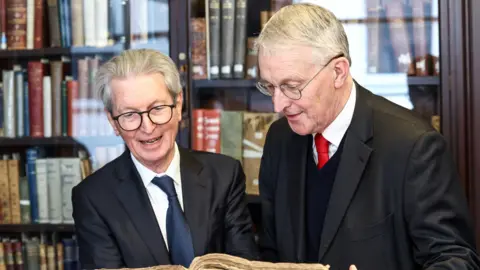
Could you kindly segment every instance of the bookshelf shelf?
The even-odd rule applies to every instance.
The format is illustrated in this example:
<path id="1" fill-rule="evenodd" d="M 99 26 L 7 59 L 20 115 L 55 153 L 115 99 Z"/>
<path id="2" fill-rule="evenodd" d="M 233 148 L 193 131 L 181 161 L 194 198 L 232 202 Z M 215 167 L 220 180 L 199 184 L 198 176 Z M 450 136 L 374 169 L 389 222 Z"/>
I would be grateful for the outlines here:
<path id="1" fill-rule="evenodd" d="M 440 85 L 440 78 L 437 76 L 409 76 L 407 81 L 408 83 L 408 85 Z"/>
<path id="2" fill-rule="evenodd" d="M 22 137 L 14 138 L 0 137 L 0 147 L 24 147 L 43 146 L 47 146 L 51 145 L 56 146 L 81 146 L 81 143 L 75 140 L 74 138 L 66 136 L 62 137 Z"/>
<path id="3" fill-rule="evenodd" d="M 220 79 L 218 80 L 193 80 L 193 88 L 250 88 L 254 88 L 257 80 L 251 79 Z M 440 80 L 438 76 L 408 76 L 407 81 L 408 85 L 440 85 Z"/>
<path id="4" fill-rule="evenodd" d="M 194 80 L 193 83 L 193 87 L 196 88 L 244 88 L 255 87 L 256 80 L 252 79 L 251 80 L 247 79 L 220 79 L 218 80 Z"/>
<path id="5" fill-rule="evenodd" d="M 59 56 L 66 55 L 70 54 L 70 49 L 68 48 L 40 48 L 42 49 L 38 49 L 16 50 L 0 50 L 0 59 L 11 58 L 19 58 L 40 57 L 44 57 Z"/>
<path id="6" fill-rule="evenodd" d="M 2 224 L 0 227 L 0 233 L 14 233 L 35 232 L 74 232 L 75 230 L 73 224 Z"/>
<path id="7" fill-rule="evenodd" d="M 124 44 L 116 44 L 116 45 L 101 47 L 77 47 L 65 48 L 61 47 L 47 48 L 36 49 L 14 50 L 0 50 L 0 59 L 13 58 L 19 58 L 40 57 L 45 58 L 57 56 L 78 55 L 103 54 L 117 54 L 124 50 Z"/>
<path id="8" fill-rule="evenodd" d="M 81 47 L 71 47 L 70 50 L 71 54 L 75 55 L 102 54 L 118 54 L 122 52 L 125 48 L 124 49 L 124 44 L 120 43 L 115 45 L 102 47 L 93 47 L 89 46 Z"/>

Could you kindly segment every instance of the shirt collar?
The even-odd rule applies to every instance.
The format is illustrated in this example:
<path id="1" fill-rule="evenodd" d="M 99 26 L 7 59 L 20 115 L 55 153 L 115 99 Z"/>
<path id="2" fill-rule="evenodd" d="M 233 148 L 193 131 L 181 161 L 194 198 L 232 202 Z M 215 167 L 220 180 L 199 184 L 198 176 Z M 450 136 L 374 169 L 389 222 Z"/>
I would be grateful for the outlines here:
<path id="1" fill-rule="evenodd" d="M 339 148 L 340 143 L 348 128 L 350 124 L 353 117 L 356 99 L 356 87 L 354 82 L 348 99 L 343 109 L 330 125 L 326 128 L 322 134 L 325 139 L 331 144 Z M 317 134 L 313 134 L 314 137 Z"/>
<path id="2" fill-rule="evenodd" d="M 178 185 L 180 184 L 180 179 L 177 179 L 176 175 L 179 175 L 180 165 L 180 154 L 177 145 L 175 141 L 174 148 L 175 148 L 174 152 L 174 156 L 171 162 L 164 173 L 157 174 L 157 173 L 144 166 L 141 162 L 136 159 L 132 153 L 130 153 L 133 162 L 136 168 L 139 173 L 143 183 L 146 187 L 152 181 L 154 177 L 160 177 L 166 175 L 172 178 L 175 184 Z"/>

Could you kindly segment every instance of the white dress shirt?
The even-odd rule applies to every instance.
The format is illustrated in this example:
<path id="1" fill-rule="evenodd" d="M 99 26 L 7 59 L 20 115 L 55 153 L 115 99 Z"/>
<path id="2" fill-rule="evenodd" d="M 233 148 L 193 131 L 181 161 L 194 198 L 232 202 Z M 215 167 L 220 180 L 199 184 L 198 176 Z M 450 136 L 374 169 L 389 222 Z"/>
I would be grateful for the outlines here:
<path id="1" fill-rule="evenodd" d="M 356 99 L 356 88 L 354 83 L 353 85 L 348 99 L 343 109 L 330 125 L 326 128 L 322 134 L 325 139 L 329 142 L 329 159 L 333 156 L 337 150 L 351 122 L 353 115 L 355 107 Z M 318 154 L 316 149 L 315 140 L 313 138 L 313 152 L 315 163 L 318 164 Z M 312 137 L 315 138 L 316 133 Z"/>
<path id="2" fill-rule="evenodd" d="M 154 211 L 158 223 L 164 239 L 168 251 L 168 245 L 166 225 L 166 216 L 169 204 L 167 194 L 162 191 L 162 189 L 151 182 L 154 177 L 159 177 L 167 175 L 173 179 L 174 185 L 181 208 L 184 209 L 183 204 L 183 200 L 180 169 L 180 154 L 176 142 L 174 148 L 175 146 L 174 156 L 165 173 L 158 174 L 155 172 L 149 169 L 142 164 L 131 154 L 131 157 L 136 168 L 146 188 L 150 202 Z"/>

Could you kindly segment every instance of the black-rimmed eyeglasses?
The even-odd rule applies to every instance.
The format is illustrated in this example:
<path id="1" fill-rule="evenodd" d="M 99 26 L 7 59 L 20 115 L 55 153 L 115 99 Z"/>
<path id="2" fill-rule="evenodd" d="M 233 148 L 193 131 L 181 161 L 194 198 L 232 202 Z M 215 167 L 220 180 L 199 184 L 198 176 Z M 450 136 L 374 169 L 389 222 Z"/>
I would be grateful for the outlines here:
<path id="1" fill-rule="evenodd" d="M 291 99 L 296 100 L 300 99 L 302 95 L 302 92 L 317 75 L 334 60 L 344 56 L 344 54 L 342 53 L 333 57 L 304 85 L 298 85 L 294 86 L 286 84 L 279 85 L 279 88 L 285 96 Z M 259 91 L 265 95 L 269 96 L 273 96 L 276 86 L 272 84 L 267 83 L 257 82 L 256 86 Z"/>
<path id="2" fill-rule="evenodd" d="M 126 112 L 111 118 L 118 122 L 119 126 L 126 131 L 132 131 L 138 129 L 142 125 L 143 119 L 142 115 L 147 112 L 148 117 L 152 123 L 159 125 L 165 124 L 169 122 L 173 115 L 173 109 L 177 106 L 174 104 L 170 105 L 162 105 L 153 107 L 149 110 L 137 112 L 137 111 Z"/>

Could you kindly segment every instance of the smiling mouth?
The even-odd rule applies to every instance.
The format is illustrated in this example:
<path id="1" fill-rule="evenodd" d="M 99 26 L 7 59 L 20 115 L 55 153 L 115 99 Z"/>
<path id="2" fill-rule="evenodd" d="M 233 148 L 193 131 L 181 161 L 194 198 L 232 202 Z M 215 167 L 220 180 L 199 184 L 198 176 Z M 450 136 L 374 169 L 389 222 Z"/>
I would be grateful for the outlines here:
<path id="1" fill-rule="evenodd" d="M 146 141 L 144 140 L 139 141 L 144 144 L 152 144 L 156 142 L 162 138 L 162 136 L 155 138 L 156 139 L 147 140 Z"/>

